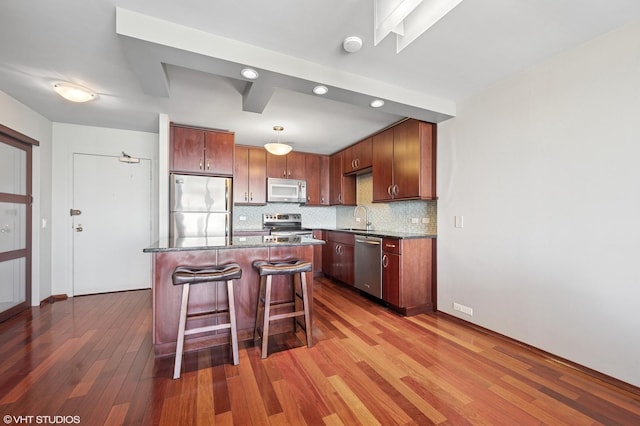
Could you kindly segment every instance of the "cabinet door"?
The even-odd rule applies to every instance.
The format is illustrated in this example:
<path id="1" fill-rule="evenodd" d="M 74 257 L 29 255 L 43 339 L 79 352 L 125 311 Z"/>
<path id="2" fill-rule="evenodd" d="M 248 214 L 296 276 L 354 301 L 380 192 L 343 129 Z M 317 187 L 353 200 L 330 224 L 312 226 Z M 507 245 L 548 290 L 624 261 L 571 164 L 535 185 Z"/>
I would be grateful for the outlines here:
<path id="1" fill-rule="evenodd" d="M 323 155 L 320 158 L 320 171 L 319 178 L 320 184 L 319 205 L 330 205 L 330 163 L 329 156 Z"/>
<path id="2" fill-rule="evenodd" d="M 344 152 L 342 151 L 335 154 L 330 157 L 330 186 L 329 190 L 330 196 L 330 205 L 356 205 L 356 176 L 343 176 L 343 158 Z"/>
<path id="3" fill-rule="evenodd" d="M 305 160 L 306 154 L 299 152 L 290 152 L 286 157 L 287 162 L 286 167 L 287 173 L 286 178 L 295 179 L 306 179 L 306 173 Z"/>
<path id="4" fill-rule="evenodd" d="M 343 172 L 348 173 L 362 170 L 372 167 L 372 138 L 368 138 L 344 150 L 343 163 Z"/>
<path id="5" fill-rule="evenodd" d="M 267 152 L 266 159 L 267 177 L 274 178 L 286 178 L 287 172 L 287 156 L 283 155 L 275 155 Z"/>
<path id="6" fill-rule="evenodd" d="M 205 158 L 204 169 L 204 173 L 208 174 L 217 175 L 232 176 L 234 169 L 234 133 L 223 132 L 208 131 L 204 133 L 204 154 Z"/>
<path id="7" fill-rule="evenodd" d="M 393 166 L 394 144 L 394 130 L 392 128 L 373 136 L 373 153 L 372 170 L 373 192 L 373 201 L 387 201 L 391 199 L 392 188 L 393 184 Z"/>
<path id="8" fill-rule="evenodd" d="M 172 161 L 171 170 L 175 172 L 193 172 L 202 173 L 204 166 L 204 131 L 199 129 L 195 129 L 183 127 L 171 126 L 171 146 Z"/>
<path id="9" fill-rule="evenodd" d="M 323 245 L 313 245 L 313 269 L 314 275 L 318 274 L 323 272 Z M 312 235 L 314 239 L 323 240 L 324 238 L 324 232 L 321 230 L 313 230 Z"/>
<path id="10" fill-rule="evenodd" d="M 248 154 L 248 180 L 249 204 L 266 204 L 266 150 L 259 148 L 250 148 Z"/>
<path id="11" fill-rule="evenodd" d="M 330 204 L 335 205 L 342 204 L 343 197 L 342 190 L 342 170 L 343 152 L 339 152 L 330 156 Z"/>
<path id="12" fill-rule="evenodd" d="M 393 147 L 393 187 L 392 194 L 394 199 L 413 198 L 420 196 L 420 164 L 421 160 L 420 131 L 420 123 L 415 120 L 408 120 L 392 128 L 394 132 Z"/>
<path id="13" fill-rule="evenodd" d="M 401 275 L 400 260 L 400 255 L 388 252 L 383 252 L 382 265 L 382 278 L 383 300 L 397 307 L 402 306 L 400 302 L 400 279 Z"/>
<path id="14" fill-rule="evenodd" d="M 321 160 L 319 155 L 311 154 L 306 154 L 305 160 L 307 191 L 307 196 L 306 205 L 320 205 L 320 172 Z"/>
<path id="15" fill-rule="evenodd" d="M 354 246 L 342 244 L 340 252 L 340 280 L 349 285 L 354 285 Z"/>
<path id="16" fill-rule="evenodd" d="M 248 203 L 249 199 L 249 147 L 237 146 L 235 148 L 235 157 L 233 181 L 233 192 L 234 204 L 241 204 Z"/>
<path id="17" fill-rule="evenodd" d="M 323 245 L 322 256 L 322 269 L 324 274 L 331 277 L 335 277 L 334 265 L 335 263 L 335 258 L 337 255 L 337 247 L 338 243 L 330 241 L 325 240 L 325 244 Z"/>

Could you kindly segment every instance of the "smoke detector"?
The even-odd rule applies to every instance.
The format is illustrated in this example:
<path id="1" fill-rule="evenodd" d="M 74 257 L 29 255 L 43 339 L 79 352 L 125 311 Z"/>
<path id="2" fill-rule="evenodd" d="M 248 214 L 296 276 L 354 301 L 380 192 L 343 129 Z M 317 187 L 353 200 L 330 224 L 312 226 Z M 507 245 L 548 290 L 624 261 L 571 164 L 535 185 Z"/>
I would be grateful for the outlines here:
<path id="1" fill-rule="evenodd" d="M 360 37 L 354 36 L 349 36 L 344 39 L 343 43 L 343 47 L 345 51 L 349 53 L 353 53 L 359 51 L 362 47 L 362 40 Z"/>

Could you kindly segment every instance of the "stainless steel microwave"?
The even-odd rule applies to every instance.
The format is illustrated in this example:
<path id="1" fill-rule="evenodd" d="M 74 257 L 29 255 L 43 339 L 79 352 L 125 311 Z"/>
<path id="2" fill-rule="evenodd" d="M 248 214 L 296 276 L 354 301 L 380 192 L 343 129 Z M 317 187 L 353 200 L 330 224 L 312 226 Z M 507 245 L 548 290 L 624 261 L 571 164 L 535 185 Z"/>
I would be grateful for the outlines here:
<path id="1" fill-rule="evenodd" d="M 306 202 L 306 180 L 273 178 L 267 178 L 267 202 L 281 202 L 304 203 Z"/>

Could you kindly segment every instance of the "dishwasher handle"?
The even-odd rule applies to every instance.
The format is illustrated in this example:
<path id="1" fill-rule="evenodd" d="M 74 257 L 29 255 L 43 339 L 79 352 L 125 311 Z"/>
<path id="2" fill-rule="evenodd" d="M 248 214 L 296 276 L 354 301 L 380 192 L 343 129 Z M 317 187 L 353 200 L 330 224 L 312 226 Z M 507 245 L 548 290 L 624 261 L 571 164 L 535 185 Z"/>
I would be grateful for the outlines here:
<path id="1" fill-rule="evenodd" d="M 382 242 L 381 238 L 374 237 L 360 236 L 355 235 L 355 242 L 357 243 L 361 243 L 378 246 L 381 246 Z"/>

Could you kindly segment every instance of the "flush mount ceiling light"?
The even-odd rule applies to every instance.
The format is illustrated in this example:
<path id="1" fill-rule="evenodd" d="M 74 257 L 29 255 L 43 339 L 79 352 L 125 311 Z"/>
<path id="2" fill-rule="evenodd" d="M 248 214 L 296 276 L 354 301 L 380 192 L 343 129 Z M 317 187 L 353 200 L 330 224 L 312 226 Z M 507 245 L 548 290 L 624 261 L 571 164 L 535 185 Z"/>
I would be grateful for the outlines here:
<path id="1" fill-rule="evenodd" d="M 394 32 L 397 38 L 397 54 L 401 51 L 459 4 L 463 0 L 374 0 L 374 45 L 378 45 L 389 33 Z"/>
<path id="2" fill-rule="evenodd" d="M 240 73 L 243 77 L 250 80 L 254 80 L 258 78 L 259 74 L 257 71 L 251 68 L 243 68 Z"/>
<path id="3" fill-rule="evenodd" d="M 383 106 L 384 105 L 384 101 L 380 99 L 375 99 L 370 102 L 370 107 L 374 108 L 378 108 Z"/>
<path id="4" fill-rule="evenodd" d="M 270 153 L 276 155 L 286 155 L 292 150 L 292 146 L 280 142 L 279 138 L 280 132 L 285 129 L 281 126 L 273 126 L 273 130 L 277 132 L 277 142 L 273 143 L 268 143 L 264 145 L 265 149 Z"/>
<path id="5" fill-rule="evenodd" d="M 317 95 L 323 95 L 327 93 L 328 93 L 328 89 L 326 86 L 322 85 L 318 85 L 313 88 L 313 93 Z"/>
<path id="6" fill-rule="evenodd" d="M 80 103 L 89 101 L 96 98 L 96 93 L 91 90 L 87 88 L 73 83 L 65 82 L 56 82 L 53 86 L 55 91 L 61 96 L 66 99 L 70 101 Z"/>
<path id="7" fill-rule="evenodd" d="M 354 53 L 358 51 L 362 48 L 362 40 L 360 37 L 354 36 L 349 36 L 344 39 L 343 44 L 343 48 L 346 52 L 350 53 Z"/>

